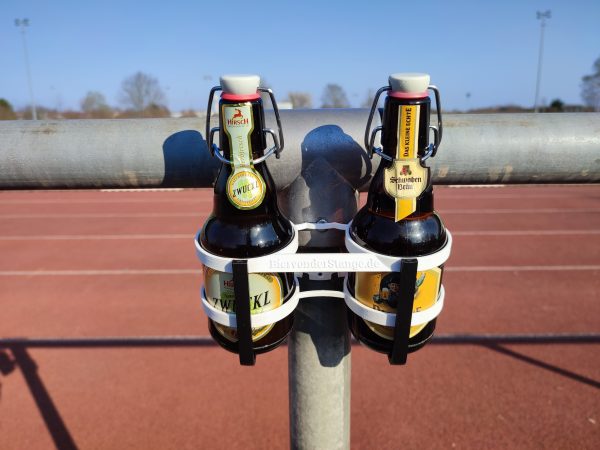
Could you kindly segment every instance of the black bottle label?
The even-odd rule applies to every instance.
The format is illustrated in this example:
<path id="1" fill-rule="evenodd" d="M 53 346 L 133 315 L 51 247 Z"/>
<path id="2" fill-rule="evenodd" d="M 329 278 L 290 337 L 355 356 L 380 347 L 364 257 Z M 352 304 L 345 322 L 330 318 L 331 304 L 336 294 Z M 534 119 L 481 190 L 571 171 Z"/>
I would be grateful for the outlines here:
<path id="1" fill-rule="evenodd" d="M 229 140 L 230 156 L 232 164 L 232 172 L 227 181 L 226 189 L 227 197 L 233 206 L 242 210 L 249 210 L 254 209 L 260 205 L 265 197 L 266 189 L 265 181 L 253 165 L 251 141 L 251 135 L 254 128 L 251 102 L 235 104 L 226 104 L 222 106 L 222 114 L 224 130 Z"/>
<path id="2" fill-rule="evenodd" d="M 397 129 L 397 143 L 396 155 L 391 166 L 385 169 L 384 176 L 384 188 L 386 193 L 395 200 L 395 221 L 399 221 L 416 211 L 416 200 L 428 186 L 428 169 L 422 166 L 418 156 L 418 146 L 420 105 L 400 105 L 399 109 Z"/>

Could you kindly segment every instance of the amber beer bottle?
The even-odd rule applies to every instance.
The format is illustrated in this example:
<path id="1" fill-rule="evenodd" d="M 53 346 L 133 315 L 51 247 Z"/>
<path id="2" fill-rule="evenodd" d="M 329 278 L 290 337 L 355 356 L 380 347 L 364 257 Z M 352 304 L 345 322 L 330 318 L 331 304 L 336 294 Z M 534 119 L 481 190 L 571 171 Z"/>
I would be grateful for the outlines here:
<path id="1" fill-rule="evenodd" d="M 260 80 L 256 75 L 231 75 L 221 77 L 220 81 L 222 92 L 219 103 L 220 147 L 230 164 L 222 164 L 214 188 L 213 211 L 205 223 L 199 236 L 199 243 L 207 251 L 219 256 L 235 258 L 249 258 L 267 255 L 283 248 L 292 241 L 294 234 L 293 224 L 279 211 L 274 183 L 265 162 L 252 163 L 264 155 L 266 140 L 263 131 L 265 123 L 262 100 L 257 90 Z M 250 273 L 249 284 L 251 313 L 267 312 L 287 302 L 294 289 L 293 274 L 275 273 Z M 204 266 L 204 277 L 206 297 L 212 306 L 231 313 L 235 311 L 235 305 L 232 274 L 217 271 Z M 294 313 L 273 324 L 252 329 L 253 348 L 256 353 L 268 351 L 281 343 L 290 331 Z M 209 330 L 214 339 L 224 348 L 237 353 L 238 347 L 236 329 L 224 326 L 209 319 Z"/>
<path id="2" fill-rule="evenodd" d="M 402 257 L 422 256 L 438 251 L 446 243 L 446 231 L 440 218 L 434 211 L 434 201 L 429 170 L 420 160 L 429 147 L 429 130 L 430 102 L 428 94 L 429 76 L 425 74 L 401 74 L 389 76 L 390 89 L 384 104 L 383 127 L 381 139 L 383 155 L 380 165 L 371 183 L 366 204 L 356 215 L 349 230 L 351 238 L 361 246 L 380 254 Z M 349 290 L 358 301 L 377 310 L 395 313 L 398 303 L 399 273 L 349 273 Z M 350 327 L 354 335 L 359 341 L 380 352 L 389 353 L 392 349 L 394 329 L 369 322 L 349 311 Z M 417 272 L 413 312 L 428 308 L 436 302 L 441 284 L 443 266 L 422 272 Z M 436 319 L 428 323 L 410 328 L 408 352 L 418 350 L 433 336 Z"/>

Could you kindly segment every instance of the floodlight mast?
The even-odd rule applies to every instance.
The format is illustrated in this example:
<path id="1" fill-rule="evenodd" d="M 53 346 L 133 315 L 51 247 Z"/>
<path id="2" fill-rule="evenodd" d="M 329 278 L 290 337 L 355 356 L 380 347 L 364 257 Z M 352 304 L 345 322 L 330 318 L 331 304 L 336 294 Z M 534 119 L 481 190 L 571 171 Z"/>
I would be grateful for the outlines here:
<path id="1" fill-rule="evenodd" d="M 32 111 L 32 116 L 33 120 L 37 120 L 37 113 L 33 90 L 32 83 L 31 73 L 30 69 L 28 53 L 26 39 L 26 29 L 29 25 L 29 19 L 26 18 L 22 19 L 15 19 L 15 26 L 19 27 L 21 30 L 22 39 L 24 52 L 26 69 Z"/>
<path id="2" fill-rule="evenodd" d="M 540 22 L 541 30 L 540 43 L 538 61 L 537 74 L 536 87 L 534 105 L 534 112 L 539 112 L 539 106 L 538 102 L 539 98 L 539 92 L 541 80 L 541 74 L 543 51 L 544 35 L 544 31 L 546 24 L 546 19 L 551 19 L 551 12 L 552 11 L 548 10 L 544 12 L 537 11 L 537 19 L 542 21 Z"/>

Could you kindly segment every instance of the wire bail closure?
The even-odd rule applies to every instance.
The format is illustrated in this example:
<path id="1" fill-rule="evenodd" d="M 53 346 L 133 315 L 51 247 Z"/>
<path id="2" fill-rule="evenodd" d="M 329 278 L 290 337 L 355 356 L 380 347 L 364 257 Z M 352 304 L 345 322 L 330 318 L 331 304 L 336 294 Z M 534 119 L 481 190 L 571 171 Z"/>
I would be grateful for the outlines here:
<path id="1" fill-rule="evenodd" d="M 387 91 L 391 91 L 391 86 L 384 86 L 377 91 L 370 111 L 365 132 L 364 144 L 371 160 L 374 152 L 385 160 L 392 162 L 394 159 L 384 153 L 381 147 L 375 147 L 375 140 L 377 133 L 383 131 L 383 126 L 378 126 L 371 131 L 372 120 L 381 94 Z M 435 156 L 442 139 L 443 128 L 441 112 L 441 106 L 439 89 L 433 85 L 429 85 L 427 90 L 432 90 L 435 98 L 438 123 L 437 127 L 430 125 L 429 130 L 433 131 L 434 137 L 434 142 L 429 144 L 425 154 L 420 159 L 422 164 L 428 159 Z"/>
<path id="2" fill-rule="evenodd" d="M 271 89 L 259 87 L 257 90 L 268 94 L 272 103 L 278 129 L 278 133 L 271 128 L 263 128 L 262 133 L 271 135 L 274 145 L 261 157 L 252 161 L 254 165 L 258 164 L 264 161 L 274 154 L 278 160 L 284 148 L 284 140 L 279 111 L 275 97 Z M 212 104 L 215 93 L 223 89 L 219 86 L 214 86 L 210 91 L 207 110 L 206 127 L 205 137 L 207 140 L 207 144 L 212 156 L 218 158 L 222 163 L 229 164 L 233 164 L 233 162 L 224 157 L 220 148 L 214 142 L 214 134 L 220 131 L 220 127 L 211 128 L 210 122 L 211 118 Z"/>

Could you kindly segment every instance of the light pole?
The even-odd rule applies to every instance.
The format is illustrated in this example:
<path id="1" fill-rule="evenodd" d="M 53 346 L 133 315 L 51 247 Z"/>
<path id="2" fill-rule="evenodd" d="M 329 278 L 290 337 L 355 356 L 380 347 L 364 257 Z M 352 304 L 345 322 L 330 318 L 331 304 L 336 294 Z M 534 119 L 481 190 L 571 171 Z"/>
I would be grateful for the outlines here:
<path id="1" fill-rule="evenodd" d="M 15 26 L 20 27 L 21 31 L 24 51 L 26 68 L 28 82 L 28 86 L 30 95 L 32 111 L 32 116 L 33 120 L 37 120 L 37 114 L 33 91 L 30 69 L 29 62 L 26 40 L 26 29 L 29 25 L 29 19 L 26 18 L 22 19 L 15 19 Z"/>
<path id="2" fill-rule="evenodd" d="M 551 19 L 551 12 L 552 11 L 548 10 L 544 12 L 537 11 L 537 19 L 541 21 L 541 32 L 539 52 L 538 63 L 537 76 L 535 97 L 534 106 L 534 112 L 539 112 L 538 100 L 539 96 L 539 90 L 541 79 L 541 72 L 543 51 L 544 31 L 546 23 L 546 19 Z"/>

